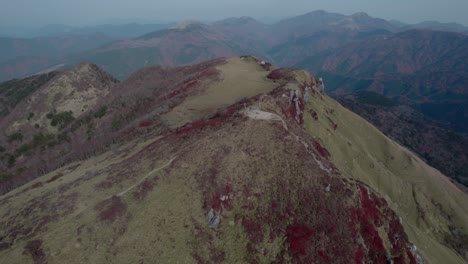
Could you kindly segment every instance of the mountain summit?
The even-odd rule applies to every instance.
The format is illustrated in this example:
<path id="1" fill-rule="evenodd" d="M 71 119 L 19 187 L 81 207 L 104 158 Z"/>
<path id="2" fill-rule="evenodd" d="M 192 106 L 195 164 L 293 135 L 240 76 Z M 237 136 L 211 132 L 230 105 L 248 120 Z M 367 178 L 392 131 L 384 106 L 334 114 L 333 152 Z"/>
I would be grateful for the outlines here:
<path id="1" fill-rule="evenodd" d="M 183 22 L 182 22 L 170 28 L 171 29 L 178 29 L 182 30 L 188 28 L 192 26 L 200 25 L 203 24 L 197 21 L 185 21 Z"/>
<path id="2" fill-rule="evenodd" d="M 62 127 L 62 132 L 69 132 L 70 142 L 88 142 L 87 156 L 75 156 L 62 166 L 0 197 L 0 258 L 10 263 L 134 263 L 138 262 L 229 263 L 465 263 L 467 259 L 468 196 L 441 174 L 409 151 L 383 135 L 377 129 L 324 94 L 320 82 L 303 70 L 278 68 L 254 57 L 246 56 L 209 61 L 195 65 L 173 68 L 145 67 L 122 82 L 113 84 L 98 103 L 90 105 L 89 114 L 72 120 Z M 46 145 L 29 155 L 38 156 L 45 150 L 63 147 L 63 155 L 67 153 L 66 143 L 60 146 Z"/>

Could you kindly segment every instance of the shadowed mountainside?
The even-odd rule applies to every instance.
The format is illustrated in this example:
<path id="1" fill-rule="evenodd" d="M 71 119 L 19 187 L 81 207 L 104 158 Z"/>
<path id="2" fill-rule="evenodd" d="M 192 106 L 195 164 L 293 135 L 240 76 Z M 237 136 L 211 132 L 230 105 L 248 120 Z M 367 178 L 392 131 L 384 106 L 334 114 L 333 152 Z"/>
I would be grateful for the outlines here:
<path id="1" fill-rule="evenodd" d="M 465 120 L 468 113 L 467 103 L 468 90 L 466 86 L 468 67 L 468 36 L 454 33 L 414 30 L 390 36 L 379 36 L 363 41 L 307 58 L 296 65 L 312 71 L 324 77 L 329 81 L 328 90 L 336 94 L 344 94 L 362 90 L 373 91 L 395 99 L 399 102 L 413 107 L 429 117 L 437 120 L 446 126 L 464 133 L 468 130 Z"/>

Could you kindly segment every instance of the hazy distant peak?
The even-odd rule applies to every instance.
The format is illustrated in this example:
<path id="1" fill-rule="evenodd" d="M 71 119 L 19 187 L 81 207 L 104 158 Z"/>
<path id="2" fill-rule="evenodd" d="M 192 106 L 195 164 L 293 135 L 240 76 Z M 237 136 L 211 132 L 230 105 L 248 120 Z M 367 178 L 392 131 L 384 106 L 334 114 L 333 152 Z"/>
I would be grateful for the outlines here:
<path id="1" fill-rule="evenodd" d="M 344 17 L 344 15 L 336 13 L 330 12 L 323 10 L 317 10 L 315 11 L 309 12 L 303 15 L 303 16 L 307 16 L 324 17 Z"/>
<path id="2" fill-rule="evenodd" d="M 192 26 L 199 25 L 204 25 L 201 22 L 192 20 L 187 20 L 189 21 L 185 21 L 178 24 L 173 27 L 170 28 L 173 29 L 179 29 L 181 30 L 186 29 Z"/>
<path id="3" fill-rule="evenodd" d="M 71 70 L 80 71 L 87 70 L 85 71 L 92 70 L 97 70 L 101 71 L 101 69 L 95 64 L 91 62 L 82 62 L 80 63 Z"/>
<path id="4" fill-rule="evenodd" d="M 351 16 L 351 17 L 356 18 L 370 18 L 370 17 L 367 13 L 363 12 L 358 12 L 352 15 Z"/>
<path id="5" fill-rule="evenodd" d="M 251 17 L 247 16 L 244 16 L 240 17 L 233 17 L 222 20 L 214 23 L 215 24 L 233 25 L 238 24 L 256 23 L 260 23 L 255 19 Z"/>
<path id="6" fill-rule="evenodd" d="M 316 11 L 312 11 L 306 14 L 327 14 L 328 12 L 324 10 L 314 10 Z"/>

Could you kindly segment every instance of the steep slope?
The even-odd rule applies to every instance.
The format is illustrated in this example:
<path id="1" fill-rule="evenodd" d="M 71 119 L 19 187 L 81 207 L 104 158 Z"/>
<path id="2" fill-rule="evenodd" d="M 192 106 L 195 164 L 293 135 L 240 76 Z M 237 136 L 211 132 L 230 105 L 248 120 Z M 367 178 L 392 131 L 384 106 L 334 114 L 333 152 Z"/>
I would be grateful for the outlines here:
<path id="1" fill-rule="evenodd" d="M 445 129 L 433 120 L 429 119 L 421 113 L 407 106 L 399 104 L 396 102 L 376 93 L 367 91 L 362 91 L 337 97 L 336 99 L 345 107 L 364 118 L 375 126 L 386 135 L 412 150 L 425 160 L 428 164 L 436 168 L 451 178 L 468 187 L 468 171 L 465 165 L 468 161 L 468 138 L 461 134 Z"/>
<path id="2" fill-rule="evenodd" d="M 259 60 L 249 57 L 211 61 L 198 65 L 176 68 L 174 75 L 192 72 L 190 76 L 196 85 L 174 85 L 164 94 L 152 81 L 156 72 L 168 71 L 158 68 L 145 68 L 113 89 L 114 99 L 129 98 L 124 109 L 119 107 L 123 100 L 112 103 L 102 122 L 129 111 L 136 117 L 123 128 L 127 137 L 103 153 L 86 160 L 71 163 L 1 197 L 0 210 L 2 229 L 0 233 L 0 257 L 10 263 L 58 263 L 107 262 L 124 263 L 161 261 L 191 263 L 219 262 L 232 263 L 265 262 L 288 263 L 368 263 L 413 263 L 424 261 L 432 263 L 465 263 L 468 211 L 468 196 L 459 190 L 443 176 L 361 119 L 315 89 L 316 81 L 304 71 L 263 67 Z M 144 94 L 156 96 L 149 102 L 140 101 L 141 110 L 133 108 Z M 124 86 L 126 82 L 133 84 L 135 94 Z"/>
<path id="3" fill-rule="evenodd" d="M 2 84 L 5 88 L 6 99 L 17 99 L 15 103 L 10 106 L 9 113 L 0 119 L 0 127 L 3 132 L 0 136 L 0 141 L 3 149 L 0 161 L 0 167 L 2 172 L 1 187 L 1 193 L 34 178 L 39 174 L 46 172 L 52 163 L 61 164 L 66 153 L 70 151 L 70 135 L 65 129 L 76 120 L 94 113 L 94 109 L 99 109 L 98 100 L 106 96 L 116 81 L 110 76 L 92 64 L 84 63 L 70 70 L 59 73 L 52 73 L 31 77 L 21 81 L 12 81 Z"/>
<path id="4" fill-rule="evenodd" d="M 426 250 L 430 260 L 436 263 L 449 263 L 456 262 L 451 253 L 444 247 L 439 247 L 428 250 L 439 241 L 455 248 L 460 254 L 466 258 L 466 235 L 459 235 L 459 230 L 466 230 L 468 208 L 466 204 L 467 194 L 460 190 L 438 171 L 430 167 L 419 158 L 385 136 L 374 127 L 355 114 L 344 108 L 335 101 L 326 97 L 312 97 L 311 108 L 313 115 L 305 117 L 311 121 L 306 128 L 310 134 L 321 139 L 323 146 L 329 150 L 332 162 L 339 168 L 341 172 L 368 184 L 391 201 L 392 208 L 396 209 L 399 214 L 411 240 L 415 242 L 421 250 Z M 452 242 L 456 236 L 458 242 Z"/>
<path id="5" fill-rule="evenodd" d="M 54 77 L 58 72 L 51 72 L 51 73 L 33 76 L 28 78 L 17 80 L 17 79 L 6 82 L 0 84 L 0 119 L 1 119 L 12 111 L 16 105 Z"/>
<path id="6" fill-rule="evenodd" d="M 162 113 L 175 108 L 173 122 L 192 122 L 191 118 L 205 118 L 216 114 L 216 110 L 205 109 L 217 105 L 220 109 L 245 97 L 266 91 L 267 87 L 249 79 L 258 80 L 258 69 L 268 68 L 270 65 L 260 65 L 256 62 L 240 65 L 235 61 L 223 68 L 226 60 L 220 59 L 196 65 L 169 69 L 158 67 L 147 67 L 135 73 L 129 79 L 117 85 L 114 79 L 94 65 L 82 64 L 71 70 L 63 73 L 41 87 L 34 93 L 22 101 L 0 124 L 4 132 L 0 138 L 3 151 L 1 156 L 2 176 L 0 183 L 0 192 L 4 193 L 70 161 L 86 158 L 112 144 L 135 136 L 148 129 L 155 129 L 161 132 L 169 130 L 170 126 Z M 187 96 L 199 93 L 210 86 L 208 84 L 218 79 L 220 74 L 224 77 L 223 87 L 228 89 L 240 83 L 237 79 L 246 77 L 243 91 L 228 91 L 215 101 L 210 97 L 211 91 L 197 101 L 184 100 Z M 232 71 L 230 64 L 237 66 Z M 260 75 L 267 75 L 263 69 Z"/>

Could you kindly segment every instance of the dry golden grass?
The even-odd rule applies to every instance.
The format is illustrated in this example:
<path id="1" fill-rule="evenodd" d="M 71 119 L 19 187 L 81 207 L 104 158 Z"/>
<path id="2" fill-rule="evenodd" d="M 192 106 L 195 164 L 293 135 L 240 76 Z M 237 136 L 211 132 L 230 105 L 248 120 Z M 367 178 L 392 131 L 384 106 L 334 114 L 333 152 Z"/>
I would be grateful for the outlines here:
<path id="1" fill-rule="evenodd" d="M 465 234 L 468 230 L 468 195 L 459 189 L 438 171 L 426 164 L 411 152 L 385 136 L 373 126 L 357 115 L 344 108 L 335 101 L 327 96 L 320 95 L 313 98 L 308 105 L 320 117 L 317 121 L 307 114 L 305 121 L 305 127 L 310 134 L 319 139 L 331 153 L 333 162 L 345 176 L 350 176 L 368 184 L 387 199 L 402 218 L 406 229 L 410 237 L 427 258 L 436 263 L 464 263 L 462 259 L 451 250 L 442 245 L 446 235 L 450 232 L 447 225 L 447 215 Z M 338 125 L 337 129 L 333 130 L 327 117 L 331 119 Z"/>
<path id="2" fill-rule="evenodd" d="M 222 109 L 243 99 L 271 91 L 278 85 L 265 77 L 269 74 L 257 63 L 248 58 L 241 58 L 235 57 L 227 59 L 227 63 L 215 68 L 220 71 L 220 81 L 209 81 L 201 94 L 187 98 L 184 102 L 173 109 L 161 117 L 173 128 L 213 115 L 220 109 Z"/>
<path id="3" fill-rule="evenodd" d="M 366 183 L 386 198 L 390 205 L 400 216 L 411 241 L 418 246 L 418 252 L 434 263 L 463 263 L 463 259 L 442 244 L 444 234 L 448 232 L 444 212 L 466 233 L 468 220 L 468 198 L 442 175 L 399 145 L 389 139 L 361 118 L 343 108 L 333 100 L 319 94 L 311 94 L 304 115 L 304 131 L 292 120 L 287 119 L 277 103 L 283 97 L 263 96 L 256 103 L 257 109 L 279 115 L 287 123 L 288 131 L 279 121 L 258 120 L 239 115 L 225 124 L 195 131 L 182 135 L 163 137 L 144 137 L 116 147 L 91 159 L 67 165 L 5 195 L 0 198 L 0 223 L 12 219 L 16 224 L 34 228 L 30 237 L 18 237 L 11 248 L 0 252 L 0 259 L 10 263 L 31 263 L 31 255 L 23 254 L 26 243 L 32 239 L 41 239 L 43 251 L 50 263 L 196 263 L 195 254 L 204 259 L 214 260 L 217 253 L 224 252 L 224 263 L 247 263 L 252 255 L 248 250 L 249 236 L 241 221 L 242 217 L 257 217 L 257 208 L 271 209 L 273 201 L 286 204 L 294 211 L 304 213 L 301 192 L 315 188 L 321 192 L 314 198 L 324 198 L 323 202 L 331 206 L 352 206 L 356 204 L 355 193 L 340 200 L 331 193 L 323 194 L 322 177 L 330 177 L 309 154 L 303 140 L 318 140 L 331 154 L 331 158 L 343 177 L 351 177 Z M 221 81 L 209 82 L 201 94 L 189 98 L 163 117 L 173 128 L 203 118 L 241 99 L 273 90 L 278 84 L 266 79 L 267 72 L 250 59 L 233 58 L 218 68 L 222 75 Z M 222 223 L 217 231 L 206 225 L 206 214 L 209 209 L 212 195 L 221 193 L 226 186 L 232 187 L 232 209 L 222 211 Z M 270 229 L 265 227 L 265 235 L 257 244 L 259 262 L 269 263 L 288 250 L 284 234 L 269 240 Z M 288 84 L 287 88 L 298 89 L 301 84 L 311 85 L 309 76 L 303 71 L 293 71 L 296 80 Z M 58 218 L 38 227 L 38 221 L 55 212 L 59 214 Z M 292 224 L 295 218 L 288 215 L 284 223 Z M 309 110 L 317 112 L 318 120 L 311 118 Z M 386 249 L 391 246 L 382 232 Z M 337 124 L 337 130 L 333 130 L 330 119 Z M 0 237 L 8 235 L 6 230 L 0 230 Z M 424 210 L 425 218 L 421 218 L 420 210 Z M 309 216 L 317 213 L 312 211 L 306 212 Z M 246 206 L 253 203 L 253 209 Z"/>

